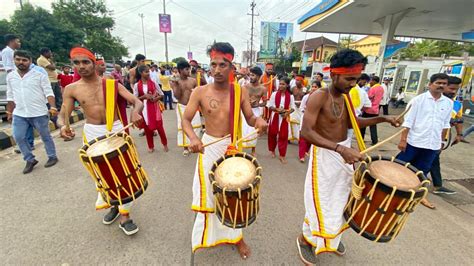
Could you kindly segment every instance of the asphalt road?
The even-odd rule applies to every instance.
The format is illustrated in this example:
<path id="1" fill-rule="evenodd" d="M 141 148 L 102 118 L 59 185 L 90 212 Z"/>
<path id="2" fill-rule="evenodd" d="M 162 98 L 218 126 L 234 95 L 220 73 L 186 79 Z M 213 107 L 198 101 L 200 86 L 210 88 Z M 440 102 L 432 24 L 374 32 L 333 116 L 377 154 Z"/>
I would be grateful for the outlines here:
<path id="1" fill-rule="evenodd" d="M 0 234 L 0 264 L 28 265 L 33 264 L 166 264 L 189 265 L 191 258 L 191 235 L 194 215 L 190 208 L 192 196 L 191 186 L 197 156 L 183 157 L 180 148 L 176 147 L 176 123 L 174 112 L 166 111 L 164 117 L 171 151 L 164 153 L 160 148 L 153 154 L 146 153 L 145 137 L 138 137 L 138 130 L 132 133 L 137 144 L 141 160 L 152 181 L 146 193 L 138 199 L 132 210 L 132 217 L 141 229 L 135 236 L 126 236 L 118 227 L 118 223 L 107 226 L 101 223 L 105 211 L 95 211 L 94 205 L 96 197 L 95 187 L 79 160 L 77 151 L 81 144 L 81 137 L 69 143 L 55 138 L 60 161 L 55 167 L 47 169 L 43 167 L 46 157 L 42 144 L 38 144 L 35 153 L 40 163 L 30 175 L 21 174 L 24 164 L 20 155 L 13 154 L 12 149 L 0 152 L 0 200 L 2 207 Z M 473 177 L 472 151 L 473 144 L 464 145 L 443 154 L 443 171 L 452 181 L 446 182 L 448 187 L 458 189 L 458 195 L 450 197 L 440 197 L 430 194 L 429 198 L 438 208 L 433 211 L 419 205 L 398 238 L 387 244 L 373 243 L 357 235 L 350 228 L 342 237 L 348 251 L 344 257 L 326 254 L 320 256 L 320 264 L 339 265 L 343 264 L 372 265 L 391 264 L 416 265 L 472 265 L 474 258 L 474 227 L 472 222 L 474 217 L 474 193 L 455 180 L 463 180 L 469 183 Z M 260 137 L 257 154 L 264 171 L 264 176 L 261 194 L 261 211 L 256 222 L 244 231 L 244 237 L 252 249 L 252 255 L 246 262 L 242 261 L 233 247 L 227 246 L 199 250 L 195 255 L 195 264 L 300 265 L 295 240 L 301 230 L 304 215 L 303 194 L 304 180 L 307 165 L 297 162 L 297 145 L 289 145 L 288 165 L 281 165 L 277 159 L 271 159 L 267 152 L 266 137 Z M 386 145 L 380 154 L 396 155 L 396 145 Z M 382 139 L 389 136 L 394 130 L 382 125 L 379 131 Z M 75 130 L 80 137 L 81 129 L 80 123 Z M 155 143 L 159 144 L 159 138 L 155 137 Z"/>

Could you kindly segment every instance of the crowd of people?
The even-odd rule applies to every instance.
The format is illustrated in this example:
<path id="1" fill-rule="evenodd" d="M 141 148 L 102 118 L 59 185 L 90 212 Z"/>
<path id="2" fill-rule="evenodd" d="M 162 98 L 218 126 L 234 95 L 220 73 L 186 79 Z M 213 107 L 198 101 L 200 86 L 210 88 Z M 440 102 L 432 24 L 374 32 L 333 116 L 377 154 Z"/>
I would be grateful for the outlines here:
<path id="1" fill-rule="evenodd" d="M 360 126 L 362 137 L 369 126 L 373 146 L 379 141 L 376 124 L 385 123 L 406 128 L 400 139 L 398 159 L 409 162 L 427 175 L 431 172 L 436 193 L 456 193 L 442 185 L 439 153 L 447 145 L 445 139 L 452 125 L 457 129 L 454 144 L 465 141 L 462 132 L 462 110 L 456 110 L 454 98 L 461 83 L 461 79 L 440 73 L 431 76 L 427 91 L 415 97 L 403 124 L 397 118 L 388 115 L 389 93 L 389 79 L 382 79 L 362 73 L 368 60 L 358 52 L 350 49 L 341 50 L 334 55 L 328 68 L 329 79 L 325 80 L 321 72 L 309 78 L 296 72 L 276 74 L 272 63 L 266 63 L 265 68 L 254 67 L 237 69 L 233 66 L 234 48 L 228 43 L 215 43 L 209 48 L 210 70 L 206 71 L 194 60 L 179 62 L 172 68 L 145 63 L 146 56 L 137 54 L 134 61 L 121 66 L 117 64 L 111 72 L 107 73 L 104 59 L 96 58 L 95 54 L 84 47 L 71 48 L 70 57 L 72 66 L 64 65 L 59 72 L 50 49 L 42 47 L 35 66 L 30 52 L 21 50 L 19 37 L 7 34 L 5 41 L 7 46 L 2 52 L 2 60 L 8 72 L 7 80 L 8 120 L 12 122 L 13 134 L 26 165 L 22 173 L 30 173 L 38 162 L 33 154 L 33 128 L 38 131 L 43 141 L 48 158 L 45 167 L 51 167 L 58 162 L 54 141 L 50 134 L 48 124 L 51 119 L 60 129 L 61 137 L 68 141 L 75 137 L 75 132 L 67 122 L 72 111 L 80 105 L 86 117 L 83 132 L 85 143 L 107 133 L 123 129 L 130 122 L 142 130 L 150 153 L 155 151 L 154 134 L 158 133 L 165 152 L 169 150 L 163 115 L 164 110 L 175 110 L 177 119 L 177 146 L 182 147 L 184 156 L 199 152 L 193 184 L 193 198 L 192 209 L 197 213 L 192 234 L 193 251 L 223 243 L 234 244 L 242 258 L 250 257 L 250 249 L 243 239 L 242 230 L 223 226 L 216 217 L 210 181 L 206 177 L 214 162 L 234 144 L 256 156 L 258 135 L 268 134 L 268 153 L 275 159 L 277 147 L 280 162 L 285 165 L 288 143 L 298 142 L 298 160 L 304 164 L 307 157 L 309 161 L 305 184 L 305 215 L 301 233 L 296 240 L 302 261 L 313 264 L 317 255 L 324 252 L 346 253 L 340 238 L 344 229 L 343 209 L 348 199 L 354 164 L 364 159 L 360 151 L 351 147 L 353 136 Z M 128 236 L 138 232 L 138 227 L 130 217 L 131 203 L 110 207 L 99 192 L 96 204 L 97 209 L 110 209 L 103 219 L 103 224 L 111 224 L 120 216 L 119 226 Z M 204 143 L 212 142 L 231 134 L 230 138 L 204 148 Z M 256 135 L 236 144 L 239 135 Z M 396 102 L 400 104 L 404 97 L 401 89 Z M 433 209 L 434 205 L 425 200 L 424 205 Z"/>

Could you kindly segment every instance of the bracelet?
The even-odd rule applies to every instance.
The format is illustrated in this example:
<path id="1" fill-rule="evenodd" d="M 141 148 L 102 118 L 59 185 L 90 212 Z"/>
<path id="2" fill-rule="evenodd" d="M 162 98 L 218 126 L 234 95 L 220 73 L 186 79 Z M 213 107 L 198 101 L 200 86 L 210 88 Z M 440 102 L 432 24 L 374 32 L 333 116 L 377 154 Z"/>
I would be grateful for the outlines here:
<path id="1" fill-rule="evenodd" d="M 338 149 L 340 145 L 338 144 L 336 144 L 336 146 L 334 150 L 336 152 L 337 152 L 337 148 Z"/>

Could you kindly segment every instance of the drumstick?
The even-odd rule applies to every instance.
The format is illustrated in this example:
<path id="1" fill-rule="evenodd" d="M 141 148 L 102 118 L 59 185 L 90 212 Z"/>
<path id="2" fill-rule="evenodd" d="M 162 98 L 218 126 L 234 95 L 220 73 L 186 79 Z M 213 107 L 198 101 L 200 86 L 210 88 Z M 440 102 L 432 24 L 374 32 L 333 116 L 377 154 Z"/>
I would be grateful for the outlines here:
<path id="1" fill-rule="evenodd" d="M 360 152 L 362 155 L 367 153 L 381 146 L 389 141 L 393 139 L 402 133 L 407 130 L 407 128 L 403 128 L 403 129 L 399 131 L 393 135 L 386 139 L 380 142 L 375 145 L 368 148 Z"/>
<path id="2" fill-rule="evenodd" d="M 396 117 L 396 121 L 398 121 L 402 118 L 403 118 L 405 114 L 409 111 L 412 105 L 410 105 L 404 110 L 406 111 L 403 111 L 400 115 Z"/>
<path id="3" fill-rule="evenodd" d="M 129 124 L 116 132 L 111 135 L 110 138 L 116 136 L 117 134 L 122 132 L 128 128 L 134 125 L 132 124 L 134 123 L 131 123 Z"/>
<path id="4" fill-rule="evenodd" d="M 225 136 L 212 141 L 207 143 L 203 145 L 203 148 L 216 143 L 225 139 L 229 138 L 231 135 L 229 134 Z"/>
<path id="5" fill-rule="evenodd" d="M 258 133 L 260 131 L 257 129 L 247 135 L 243 137 L 238 140 L 237 139 L 236 145 L 237 145 L 244 140 L 245 140 L 254 135 Z"/>

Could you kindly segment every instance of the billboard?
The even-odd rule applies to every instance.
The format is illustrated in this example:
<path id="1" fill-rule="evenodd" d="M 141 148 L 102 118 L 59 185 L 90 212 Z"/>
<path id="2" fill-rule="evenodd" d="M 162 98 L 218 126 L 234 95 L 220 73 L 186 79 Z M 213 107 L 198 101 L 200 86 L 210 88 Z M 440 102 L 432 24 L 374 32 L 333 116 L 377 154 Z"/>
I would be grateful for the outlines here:
<path id="1" fill-rule="evenodd" d="M 261 35 L 260 44 L 259 59 L 273 59 L 282 57 L 287 58 L 291 55 L 292 44 L 293 38 L 293 23 L 269 22 L 261 21 Z"/>
<path id="2" fill-rule="evenodd" d="M 159 28 L 160 32 L 165 33 L 171 33 L 171 18 L 169 14 L 159 14 Z"/>

